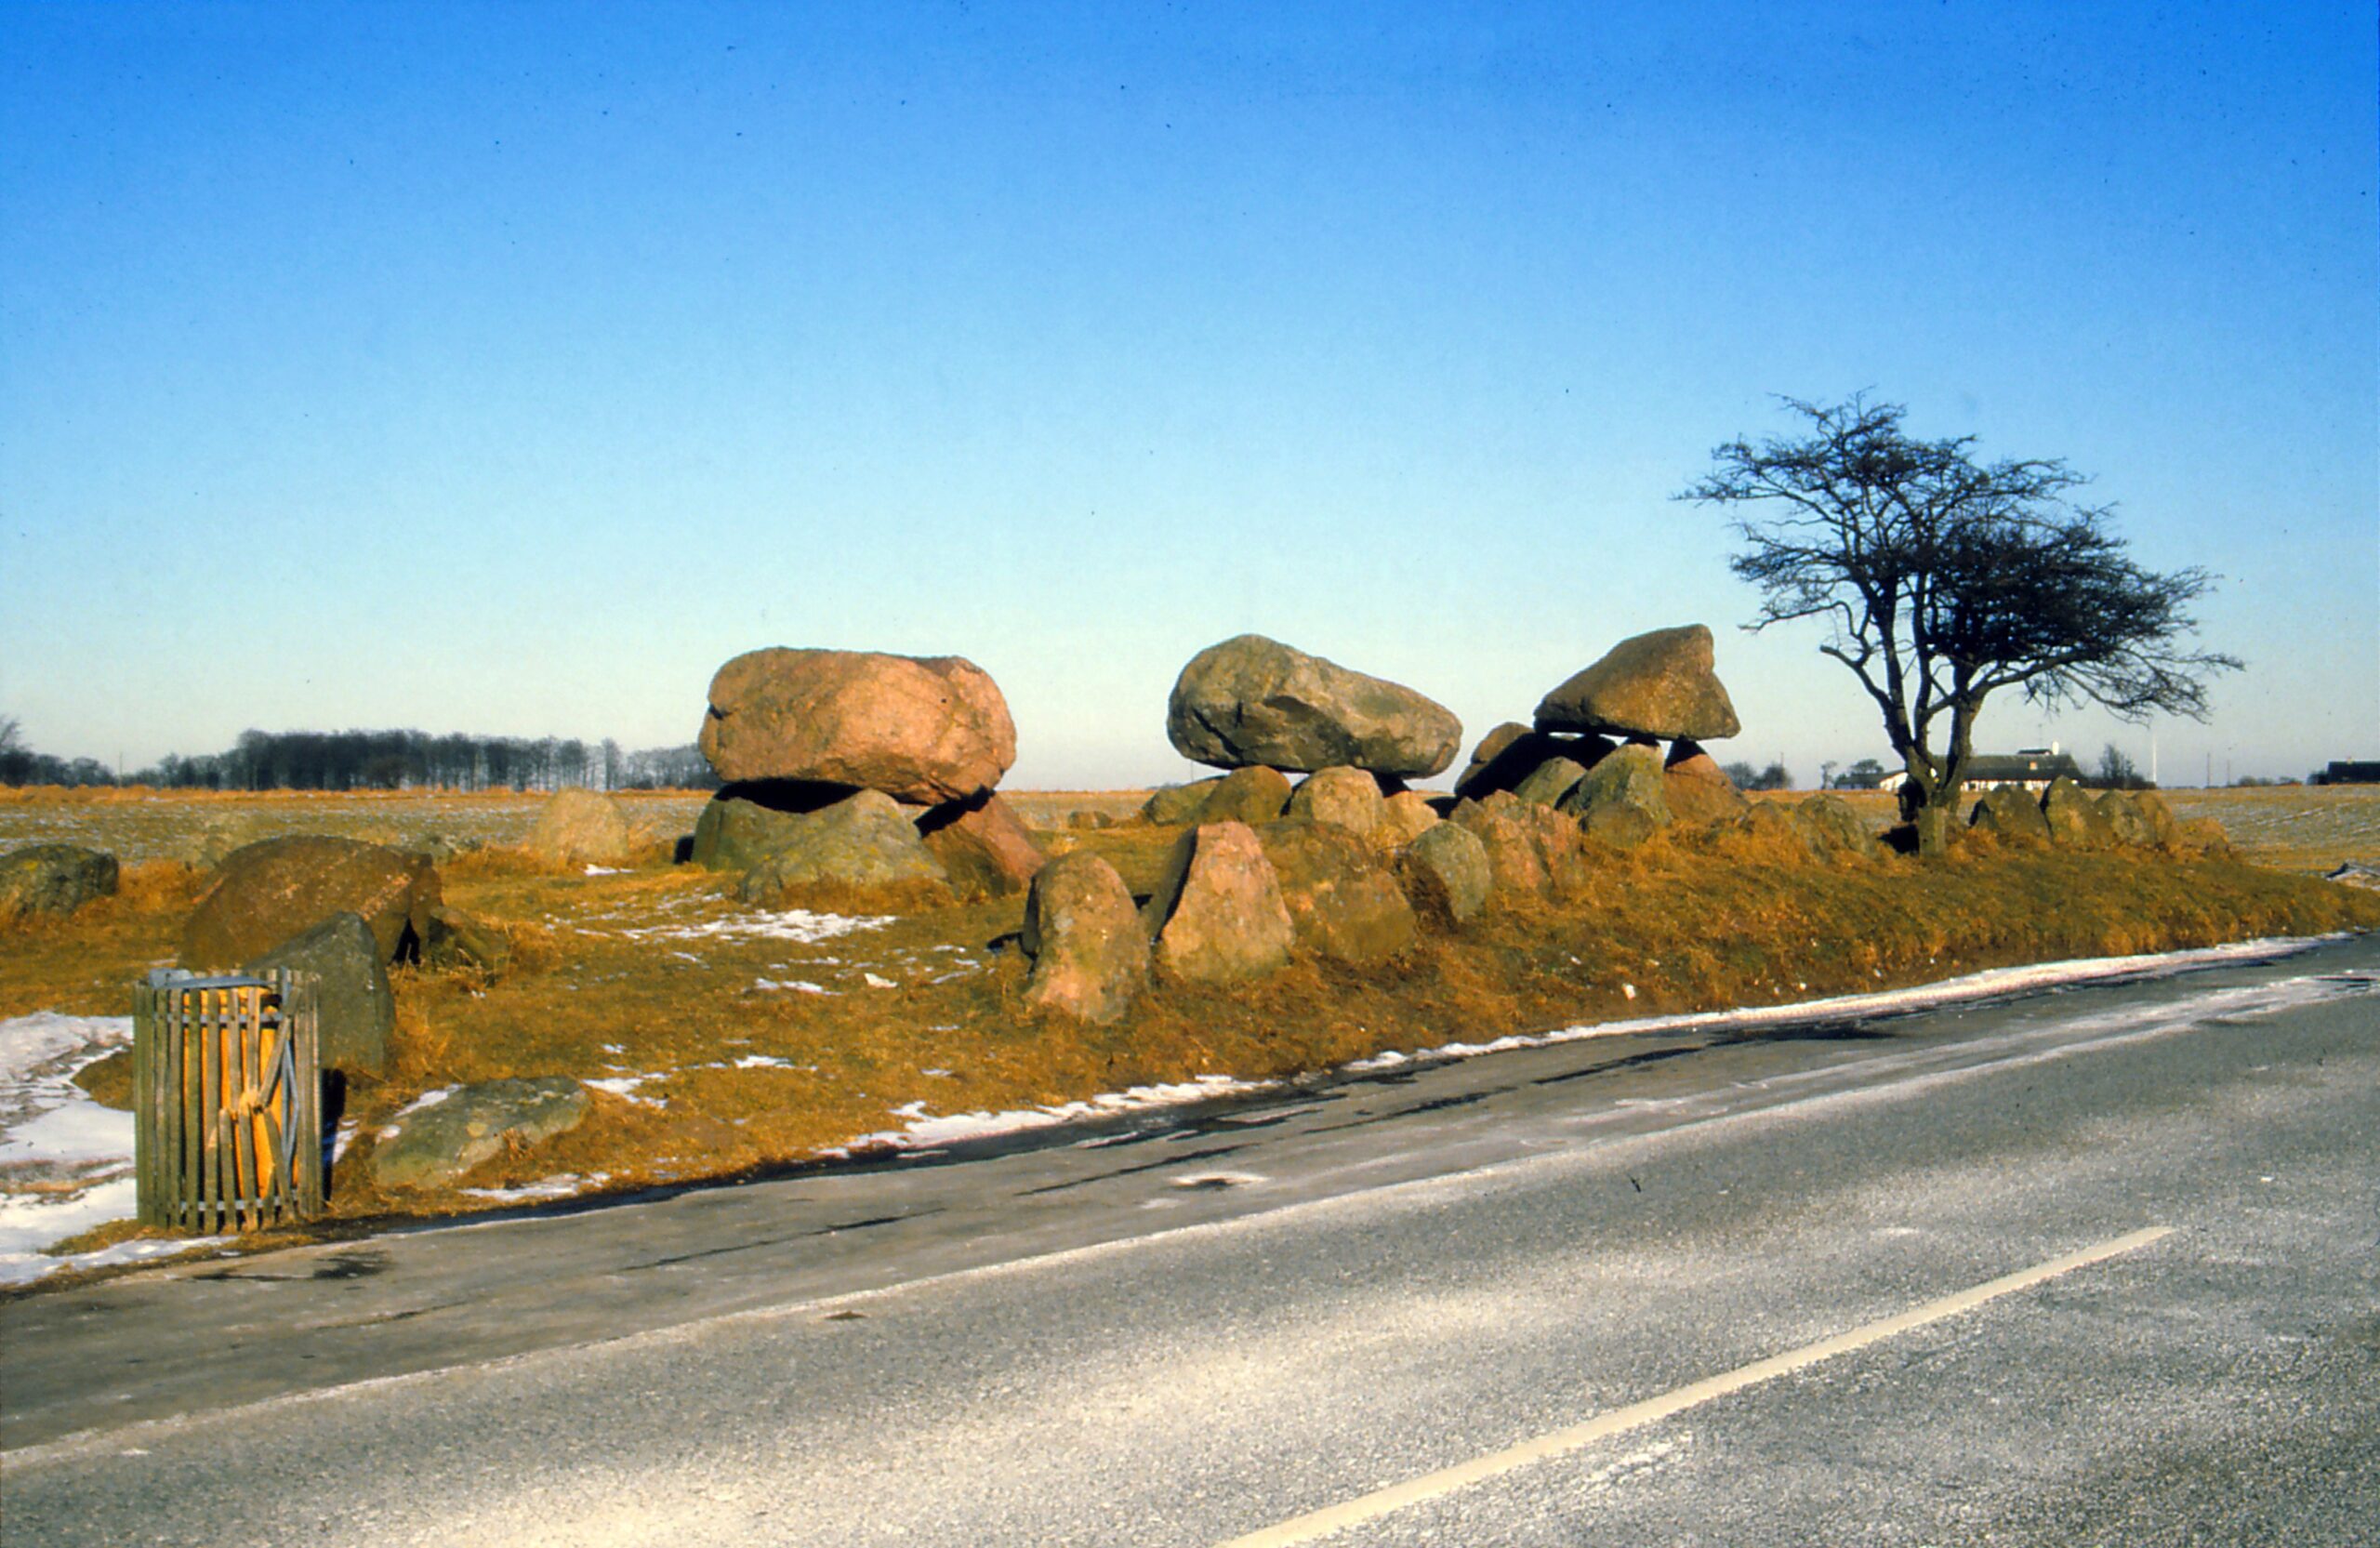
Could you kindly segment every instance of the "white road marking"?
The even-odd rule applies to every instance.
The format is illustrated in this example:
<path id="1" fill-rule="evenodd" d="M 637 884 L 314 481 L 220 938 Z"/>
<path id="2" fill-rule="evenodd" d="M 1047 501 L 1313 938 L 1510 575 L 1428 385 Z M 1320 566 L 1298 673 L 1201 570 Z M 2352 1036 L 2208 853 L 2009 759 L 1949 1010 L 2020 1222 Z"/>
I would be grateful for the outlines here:
<path id="1" fill-rule="evenodd" d="M 2139 1250 L 2171 1234 L 2170 1227 L 2148 1227 L 2082 1249 L 1825 1339 L 1725 1372 L 1469 1461 L 1230 1540 L 1219 1548 L 1283 1548 L 1312 1541 L 1417 1504 L 1668 1418 L 1720 1397 L 1957 1315 L 2078 1269 Z"/>

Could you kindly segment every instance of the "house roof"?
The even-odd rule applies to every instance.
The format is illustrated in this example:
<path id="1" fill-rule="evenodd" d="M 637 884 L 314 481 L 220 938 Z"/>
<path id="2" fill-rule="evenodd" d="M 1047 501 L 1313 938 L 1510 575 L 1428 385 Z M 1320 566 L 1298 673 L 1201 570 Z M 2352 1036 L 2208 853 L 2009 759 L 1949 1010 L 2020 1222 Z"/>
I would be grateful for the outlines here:
<path id="1" fill-rule="evenodd" d="M 2069 754 L 2043 752 L 2004 755 L 1971 754 L 1962 776 L 1964 783 L 2013 783 L 2054 780 L 2061 774 L 2080 780 L 2083 774 Z"/>

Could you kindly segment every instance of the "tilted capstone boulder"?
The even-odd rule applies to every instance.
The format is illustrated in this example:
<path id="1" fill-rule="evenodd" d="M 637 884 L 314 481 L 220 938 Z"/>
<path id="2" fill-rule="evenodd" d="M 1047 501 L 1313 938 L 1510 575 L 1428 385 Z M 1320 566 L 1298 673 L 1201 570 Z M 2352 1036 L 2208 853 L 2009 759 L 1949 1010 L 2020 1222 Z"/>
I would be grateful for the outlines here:
<path id="1" fill-rule="evenodd" d="M 1741 727 L 1727 693 L 1715 674 L 1712 636 L 1707 627 L 1698 624 L 1653 631 L 1626 640 L 1544 696 L 1535 713 L 1538 731 L 1593 733 L 1617 736 L 1705 742 L 1737 735 Z"/>
<path id="2" fill-rule="evenodd" d="M 1449 710 L 1409 688 L 1339 666 L 1264 637 L 1250 633 L 1203 649 L 1184 667 L 1168 700 L 1167 732 L 1174 748 L 1192 761 L 1227 769 L 1259 765 L 1302 773 L 1343 765 L 1403 778 L 1427 777 L 1448 767 L 1461 742 L 1461 723 Z"/>
<path id="3" fill-rule="evenodd" d="M 776 647 L 747 653 L 720 667 L 710 685 L 699 747 L 724 782 L 802 781 L 873 789 L 920 806 L 967 799 L 995 787 L 1015 758 L 1015 733 L 1007 705 L 994 681 L 975 664 L 957 656 L 912 657 L 867 652 Z"/>

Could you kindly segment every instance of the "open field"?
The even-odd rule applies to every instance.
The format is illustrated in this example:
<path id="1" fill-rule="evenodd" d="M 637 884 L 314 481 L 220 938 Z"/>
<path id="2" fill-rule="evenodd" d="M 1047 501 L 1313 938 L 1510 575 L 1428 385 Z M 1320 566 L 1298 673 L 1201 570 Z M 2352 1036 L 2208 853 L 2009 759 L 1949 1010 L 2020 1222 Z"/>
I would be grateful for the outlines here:
<path id="1" fill-rule="evenodd" d="M 1433 933 L 1388 967 L 1361 972 L 1306 957 L 1258 985 L 1148 995 L 1115 1027 L 1090 1029 L 1023 1011 L 1022 898 L 932 909 L 906 917 L 761 912 L 733 900 L 732 878 L 669 864 L 670 840 L 692 827 L 704 797 L 679 793 L 628 798 L 647 840 L 634 866 L 615 871 L 540 864 L 514 847 L 542 803 L 538 796 L 146 796 L 0 798 L 0 849 L 40 839 L 91 843 L 130 857 L 122 892 L 65 921 L 19 926 L 0 943 L 0 1019 L 41 1011 L 122 1016 L 133 981 L 174 957 L 180 923 L 208 881 L 205 872 L 167 858 L 206 824 L 237 824 L 242 838 L 312 830 L 411 844 L 433 833 L 483 843 L 441 865 L 447 901 L 503 926 L 516 946 L 508 972 L 397 970 L 399 1061 L 386 1080 L 356 1082 L 346 1111 L 347 1159 L 334 1171 L 334 1215 L 350 1221 L 496 1206 L 529 1191 L 597 1192 L 764 1171 L 947 1115 L 1049 1107 L 1136 1086 L 1287 1078 L 1379 1054 L 1626 1016 L 1768 1003 L 1929 981 L 2016 962 L 2162 950 L 2256 936 L 2380 925 L 2380 897 L 2249 866 L 2134 854 L 2012 852 L 1977 840 L 1943 864 L 1819 865 L 1745 835 L 1701 830 L 1603 854 L 1591 893 L 1564 906 L 1497 909 L 1459 934 Z M 363 1166 L 388 1118 L 429 1092 L 502 1077 L 571 1075 L 594 1088 L 594 1113 L 573 1133 L 488 1163 L 453 1193 L 386 1195 Z M 2214 792 L 2175 807 L 2236 823 L 2249 853 L 2305 870 L 2380 853 L 2380 798 L 2355 790 Z M 1137 893 L 1151 888 L 1178 829 L 1066 827 L 1073 812 L 1129 812 L 1141 791 L 1027 795 L 1016 800 L 1048 853 L 1085 847 L 1108 857 Z M 86 1089 L 120 1104 L 127 1078 L 121 1056 L 85 1072 Z"/>

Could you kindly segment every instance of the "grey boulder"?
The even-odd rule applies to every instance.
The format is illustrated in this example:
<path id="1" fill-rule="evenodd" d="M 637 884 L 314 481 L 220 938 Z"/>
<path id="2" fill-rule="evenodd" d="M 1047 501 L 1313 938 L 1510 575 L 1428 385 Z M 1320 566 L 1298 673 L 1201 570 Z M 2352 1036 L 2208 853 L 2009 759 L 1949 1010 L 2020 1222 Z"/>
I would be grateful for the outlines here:
<path id="1" fill-rule="evenodd" d="M 117 892 L 119 867 L 113 854 L 86 847 L 64 844 L 41 844 L 18 849 L 0 857 L 0 920 L 14 915 L 67 916 L 98 897 Z"/>
<path id="2" fill-rule="evenodd" d="M 324 1068 L 378 1077 L 386 1074 L 390 1062 L 396 1007 L 390 983 L 374 935 L 361 915 L 342 911 L 311 927 L 242 967 L 248 974 L 277 967 L 312 973 L 318 981 L 319 1062 Z"/>
<path id="3" fill-rule="evenodd" d="M 373 1176 L 384 1186 L 418 1189 L 451 1185 L 471 1170 L 507 1150 L 511 1144 L 531 1145 L 575 1128 L 586 1116 L 590 1100 L 577 1080 L 561 1077 L 509 1078 L 461 1087 L 439 1102 L 405 1114 L 373 1157 Z"/>
<path id="4" fill-rule="evenodd" d="M 1260 765 L 1305 773 L 1343 764 L 1397 777 L 1426 777 L 1448 767 L 1460 744 L 1461 723 L 1448 709 L 1409 688 L 1344 668 L 1262 636 L 1250 634 L 1225 641 L 1197 654 L 1182 671 L 1169 699 L 1167 731 L 1175 748 L 1193 761 L 1226 769 Z"/>

